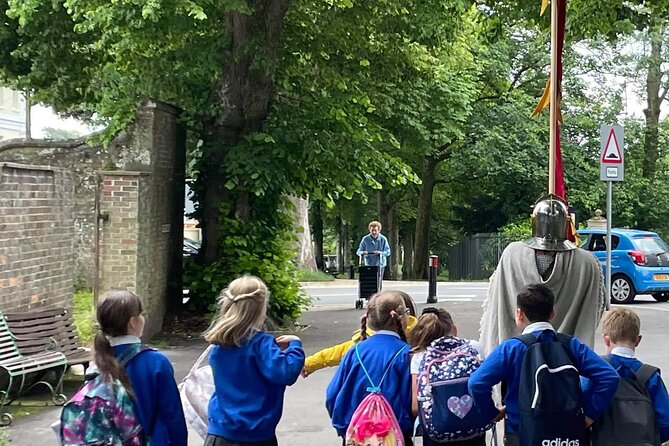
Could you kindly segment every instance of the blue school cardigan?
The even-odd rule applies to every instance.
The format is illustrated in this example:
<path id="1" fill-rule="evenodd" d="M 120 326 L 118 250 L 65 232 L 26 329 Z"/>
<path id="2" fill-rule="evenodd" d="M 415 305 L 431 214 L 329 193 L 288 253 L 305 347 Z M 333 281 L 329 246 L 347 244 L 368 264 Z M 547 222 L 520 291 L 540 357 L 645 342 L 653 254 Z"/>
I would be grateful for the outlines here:
<path id="1" fill-rule="evenodd" d="M 209 360 L 213 373 L 215 385 L 215 392 L 210 401 L 208 409 L 209 426 L 208 433 L 238 442 L 257 442 L 274 439 L 277 425 L 282 415 L 285 387 L 296 382 L 304 365 L 305 357 L 300 341 L 291 341 L 286 349 L 282 350 L 276 343 L 274 337 L 265 332 L 258 332 L 239 347 L 214 346 L 210 353 Z"/>
<path id="2" fill-rule="evenodd" d="M 396 333 L 381 330 L 366 340 L 357 344 L 360 356 L 375 385 L 378 385 L 385 370 L 400 349 L 405 348 L 394 360 L 380 388 L 381 392 L 391 405 L 400 427 L 404 431 L 410 431 L 413 427 L 413 416 L 411 412 L 411 391 L 410 358 L 409 347 Z M 368 389 L 371 385 L 358 361 L 355 347 L 346 353 L 326 391 L 326 407 L 339 436 L 344 436 L 353 414 L 358 405 L 369 393 Z"/>

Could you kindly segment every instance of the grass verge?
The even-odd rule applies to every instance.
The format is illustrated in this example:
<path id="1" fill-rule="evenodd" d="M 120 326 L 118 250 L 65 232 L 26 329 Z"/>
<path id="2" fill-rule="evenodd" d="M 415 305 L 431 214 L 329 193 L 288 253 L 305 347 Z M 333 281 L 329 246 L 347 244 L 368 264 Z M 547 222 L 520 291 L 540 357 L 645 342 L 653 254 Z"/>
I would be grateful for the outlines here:
<path id="1" fill-rule="evenodd" d="M 299 269 L 297 273 L 297 278 L 299 282 L 324 282 L 333 281 L 336 279 L 331 275 L 325 273 L 321 271 L 312 271 L 301 269 Z"/>
<path id="2" fill-rule="evenodd" d="M 80 341 L 84 344 L 90 346 L 92 343 L 95 333 L 95 317 L 92 291 L 88 290 L 78 290 L 74 293 L 73 300 L 73 316 L 74 322 Z"/>

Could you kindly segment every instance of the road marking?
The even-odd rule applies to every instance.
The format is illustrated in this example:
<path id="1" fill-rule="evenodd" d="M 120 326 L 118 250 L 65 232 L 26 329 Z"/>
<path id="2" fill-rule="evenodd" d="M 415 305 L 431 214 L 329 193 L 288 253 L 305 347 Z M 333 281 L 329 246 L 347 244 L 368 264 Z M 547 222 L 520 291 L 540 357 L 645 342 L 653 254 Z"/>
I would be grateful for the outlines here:
<path id="1" fill-rule="evenodd" d="M 647 307 L 646 309 L 646 306 L 636 305 L 632 306 L 623 304 L 612 304 L 613 307 L 628 308 L 632 308 L 635 310 L 639 309 L 642 310 L 662 311 L 669 312 L 669 308 L 657 308 L 657 306 Z"/>

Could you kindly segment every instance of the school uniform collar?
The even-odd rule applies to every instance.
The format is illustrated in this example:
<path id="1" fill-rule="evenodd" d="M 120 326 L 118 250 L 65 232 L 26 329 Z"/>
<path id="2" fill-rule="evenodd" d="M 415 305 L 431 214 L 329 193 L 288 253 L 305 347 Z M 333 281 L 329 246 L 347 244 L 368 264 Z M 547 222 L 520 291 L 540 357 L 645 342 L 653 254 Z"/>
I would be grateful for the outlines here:
<path id="1" fill-rule="evenodd" d="M 129 344 L 141 343 L 141 339 L 139 337 L 131 335 L 124 335 L 110 338 L 109 342 L 112 347 Z"/>
<path id="2" fill-rule="evenodd" d="M 375 333 L 378 335 L 386 335 L 393 336 L 399 339 L 401 339 L 399 334 L 393 331 L 387 330 L 379 330 Z"/>
<path id="3" fill-rule="evenodd" d="M 635 358 L 635 350 L 627 347 L 615 347 L 611 350 L 610 354 L 619 356 L 627 358 Z"/>
<path id="4" fill-rule="evenodd" d="M 536 322 L 529 325 L 524 329 L 522 333 L 523 335 L 546 330 L 550 330 L 555 332 L 555 330 L 551 323 L 547 322 Z"/>

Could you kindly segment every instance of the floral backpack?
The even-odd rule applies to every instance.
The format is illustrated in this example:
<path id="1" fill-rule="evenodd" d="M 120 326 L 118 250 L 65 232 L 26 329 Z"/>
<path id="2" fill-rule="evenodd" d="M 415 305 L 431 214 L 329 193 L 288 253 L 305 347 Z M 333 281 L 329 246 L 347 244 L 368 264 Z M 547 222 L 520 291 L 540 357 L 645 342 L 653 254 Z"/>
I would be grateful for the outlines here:
<path id="1" fill-rule="evenodd" d="M 133 400 L 119 380 L 112 380 L 100 374 L 94 366 L 87 371 L 86 382 L 66 404 L 63 408 L 60 420 L 60 440 L 62 445 L 66 446 L 85 445 L 108 446 L 144 446 L 150 444 L 136 416 L 133 406 Z M 125 349 L 118 359 L 119 363 L 124 367 L 139 354 L 152 348 L 138 344 L 134 344 Z"/>
<path id="2" fill-rule="evenodd" d="M 482 416 L 473 405 L 473 400 L 468 391 L 468 381 L 470 376 L 482 364 L 482 358 L 477 349 L 466 340 L 457 337 L 447 336 L 435 340 L 427 348 L 419 369 L 417 388 L 417 396 L 420 420 L 423 432 L 436 442 L 445 442 L 465 439 L 479 436 L 495 424 Z"/>
<path id="3" fill-rule="evenodd" d="M 401 429 L 391 406 L 387 400 L 382 394 L 380 388 L 393 363 L 406 347 L 402 347 L 394 356 L 386 368 L 378 386 L 373 382 L 360 357 L 358 350 L 358 343 L 355 347 L 356 356 L 370 384 L 367 389 L 370 393 L 359 404 L 353 414 L 346 433 L 346 446 L 363 446 L 369 444 L 388 446 L 405 446 L 404 439 Z"/>

